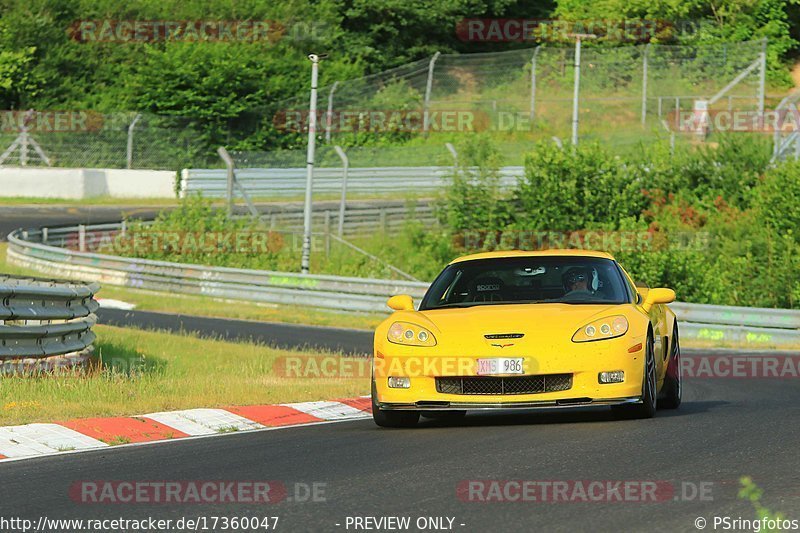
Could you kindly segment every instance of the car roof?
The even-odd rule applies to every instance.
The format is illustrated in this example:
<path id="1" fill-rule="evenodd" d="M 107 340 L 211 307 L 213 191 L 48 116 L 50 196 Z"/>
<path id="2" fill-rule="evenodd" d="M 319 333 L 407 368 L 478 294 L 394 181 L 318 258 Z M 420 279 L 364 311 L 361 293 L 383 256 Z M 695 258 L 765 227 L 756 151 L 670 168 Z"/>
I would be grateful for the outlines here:
<path id="1" fill-rule="evenodd" d="M 601 258 L 615 260 L 611 254 L 600 251 L 572 249 L 549 249 L 535 251 L 515 250 L 483 252 L 462 256 L 453 260 L 450 264 L 482 259 L 507 258 L 532 257 L 578 257 Z"/>

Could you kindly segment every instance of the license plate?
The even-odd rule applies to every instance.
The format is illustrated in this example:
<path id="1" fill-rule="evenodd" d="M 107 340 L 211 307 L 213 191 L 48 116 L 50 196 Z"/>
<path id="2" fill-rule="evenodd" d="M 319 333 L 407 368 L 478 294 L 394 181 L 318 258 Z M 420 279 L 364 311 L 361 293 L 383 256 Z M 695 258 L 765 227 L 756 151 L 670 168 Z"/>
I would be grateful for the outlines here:
<path id="1" fill-rule="evenodd" d="M 487 358 L 485 359 L 478 359 L 477 375 L 519 374 L 524 374 L 523 362 L 524 358 Z"/>

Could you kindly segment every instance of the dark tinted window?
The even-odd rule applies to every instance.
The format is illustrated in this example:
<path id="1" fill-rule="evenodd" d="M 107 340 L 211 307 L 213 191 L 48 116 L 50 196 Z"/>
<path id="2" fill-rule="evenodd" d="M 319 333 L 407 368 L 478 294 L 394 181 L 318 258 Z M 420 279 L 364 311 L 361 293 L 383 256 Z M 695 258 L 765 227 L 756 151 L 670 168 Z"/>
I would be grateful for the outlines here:
<path id="1" fill-rule="evenodd" d="M 498 258 L 466 261 L 450 265 L 440 274 L 429 289 L 421 304 L 420 310 L 448 307 L 461 307 L 479 305 L 529 303 L 612 304 L 626 303 L 631 299 L 620 271 L 614 261 L 600 258 L 550 256 L 546 257 Z"/>

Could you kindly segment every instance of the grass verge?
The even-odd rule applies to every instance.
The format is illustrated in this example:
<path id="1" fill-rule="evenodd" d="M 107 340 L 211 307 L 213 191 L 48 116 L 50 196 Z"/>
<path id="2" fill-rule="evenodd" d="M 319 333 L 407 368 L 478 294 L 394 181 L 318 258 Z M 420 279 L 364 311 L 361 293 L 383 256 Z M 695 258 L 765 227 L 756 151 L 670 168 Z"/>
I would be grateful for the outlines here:
<path id="1" fill-rule="evenodd" d="M 321 355 L 313 352 L 293 352 L 250 343 L 232 343 L 189 336 L 106 326 L 95 326 L 99 340 L 95 343 L 97 360 L 90 370 L 82 371 L 66 371 L 34 377 L 3 377 L 0 389 L 0 426 L 53 421 L 75 418 L 119 416 L 190 408 L 283 403 L 352 397 L 369 394 L 369 380 L 364 378 L 289 378 L 276 374 L 272 366 L 283 355 Z M 360 364 L 368 364 L 366 359 L 359 359 Z"/>

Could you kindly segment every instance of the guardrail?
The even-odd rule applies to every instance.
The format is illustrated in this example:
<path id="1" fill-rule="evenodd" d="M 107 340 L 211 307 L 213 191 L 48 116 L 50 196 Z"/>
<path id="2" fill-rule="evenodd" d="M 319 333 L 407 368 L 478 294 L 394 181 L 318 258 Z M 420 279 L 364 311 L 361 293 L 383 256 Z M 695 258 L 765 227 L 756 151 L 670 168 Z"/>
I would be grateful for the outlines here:
<path id="1" fill-rule="evenodd" d="M 372 233 L 377 230 L 388 231 L 398 229 L 409 219 L 428 225 L 436 221 L 432 206 L 426 202 L 416 202 L 412 204 L 405 204 L 397 202 L 380 207 L 349 207 L 345 210 L 341 226 L 339 222 L 340 211 L 330 209 L 315 209 L 312 213 L 312 227 L 323 228 L 327 232 L 332 232 L 334 228 L 342 228 L 342 235 L 350 235 L 368 232 Z M 300 208 L 292 211 L 276 212 L 261 217 L 272 228 L 279 227 L 286 230 L 303 230 L 303 212 Z"/>
<path id="2" fill-rule="evenodd" d="M 348 167 L 347 193 L 374 193 L 429 192 L 439 190 L 444 187 L 448 179 L 453 173 L 453 166 L 427 166 L 423 167 Z M 251 197 L 303 194 L 305 188 L 306 172 L 304 168 L 252 168 L 234 169 L 236 179 Z M 227 171 L 223 169 L 184 169 L 181 174 L 179 193 L 182 198 L 193 192 L 199 192 L 208 197 L 225 197 L 227 193 Z M 343 168 L 318 167 L 314 171 L 314 193 L 339 193 L 342 186 Z M 501 187 L 513 186 L 524 174 L 523 166 L 508 166 L 499 170 Z"/>
<path id="3" fill-rule="evenodd" d="M 100 286 L 96 283 L 86 284 L 54 280 L 0 276 L 0 297 L 2 301 L 0 312 L 0 371 L 4 373 L 33 370 L 78 363 L 85 360 L 91 353 L 95 335 L 90 328 L 97 322 L 94 312 L 99 306 L 93 297 Z"/>
<path id="4" fill-rule="evenodd" d="M 28 230 L 16 230 L 9 235 L 8 258 L 11 263 L 50 274 L 67 275 L 73 278 L 143 289 L 210 296 L 225 299 L 310 306 L 339 310 L 374 312 L 386 312 L 386 298 L 396 294 L 409 294 L 418 302 L 429 284 L 418 282 L 264 271 L 175 263 L 113 256 L 65 249 L 40 242 L 55 234 L 78 231 L 77 225 L 67 228 Z M 670 305 L 677 315 L 682 338 L 719 342 L 744 343 L 757 348 L 800 344 L 800 310 L 734 307 L 676 302 Z M 87 231 L 120 231 L 120 223 L 86 226 Z"/>
<path id="5" fill-rule="evenodd" d="M 342 227 L 343 232 L 340 236 L 356 235 L 378 231 L 394 231 L 402 227 L 409 219 L 427 226 L 436 223 L 433 207 L 425 200 L 411 203 L 401 202 L 389 202 L 378 207 L 361 205 L 347 207 L 340 227 L 339 220 L 340 212 L 333 208 L 315 208 L 312 214 L 312 226 L 317 230 L 327 233 L 337 233 L 337 228 Z M 264 224 L 272 230 L 278 229 L 290 232 L 301 231 L 303 227 L 303 211 L 301 206 L 268 213 L 259 216 Z M 42 243 L 55 243 L 63 248 L 69 238 L 77 238 L 78 226 L 64 226 L 62 227 L 42 228 L 38 230 L 20 230 L 19 235 L 26 240 L 29 233 Z M 126 223 L 110 223 L 105 224 L 86 226 L 87 231 L 119 231 Z"/>
<path id="6" fill-rule="evenodd" d="M 758 346 L 780 346 L 800 344 L 800 310 L 761 308 L 680 303 L 669 304 L 680 320 L 679 329 L 682 337 L 713 342 L 743 343 Z"/>
<path id="7" fill-rule="evenodd" d="M 76 251 L 40 243 L 59 233 L 78 232 L 77 225 L 66 228 L 13 231 L 8 238 L 8 258 L 11 263 L 43 272 L 64 275 L 77 279 L 142 289 L 202 295 L 228 299 L 310 306 L 340 310 L 371 311 L 384 311 L 387 297 L 395 294 L 408 293 L 418 298 L 424 294 L 428 284 L 416 282 L 265 271 L 166 262 Z M 111 235 L 121 230 L 121 224 L 104 224 L 86 227 L 86 231 L 101 231 Z"/>

